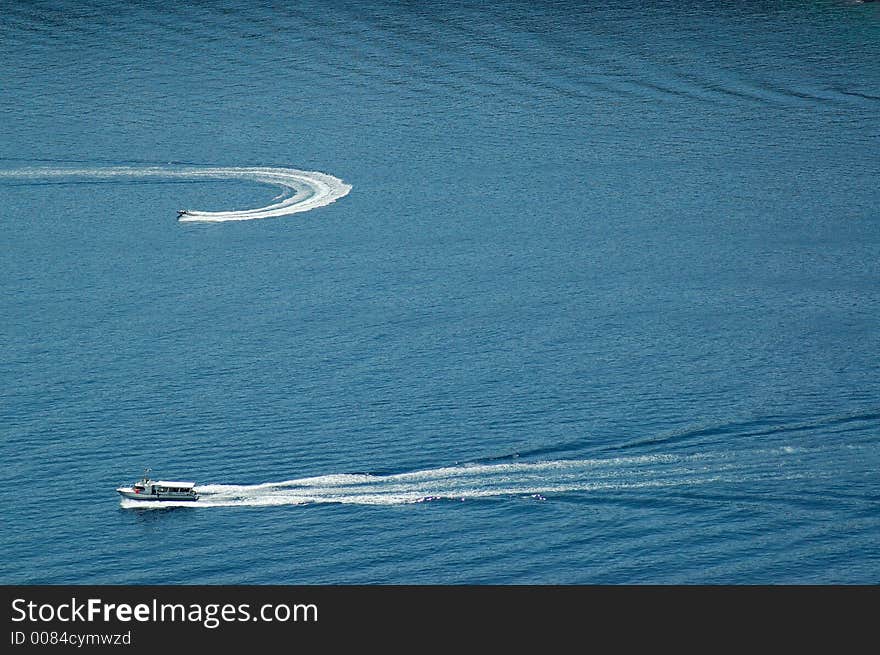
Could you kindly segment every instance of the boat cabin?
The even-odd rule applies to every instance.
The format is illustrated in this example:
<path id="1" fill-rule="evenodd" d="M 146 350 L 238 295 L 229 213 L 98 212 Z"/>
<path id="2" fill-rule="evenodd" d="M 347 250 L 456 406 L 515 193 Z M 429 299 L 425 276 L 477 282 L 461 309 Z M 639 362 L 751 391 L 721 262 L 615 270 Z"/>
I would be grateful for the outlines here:
<path id="1" fill-rule="evenodd" d="M 168 493 L 181 494 L 193 493 L 194 482 L 162 481 L 143 480 L 134 484 L 133 487 L 136 493 L 144 493 L 152 495 Z"/>
<path id="2" fill-rule="evenodd" d="M 146 469 L 142 479 L 134 483 L 129 487 L 121 487 L 117 490 L 123 497 L 138 500 L 198 500 L 198 495 L 194 488 L 195 482 L 152 480 L 148 477 L 150 469 Z"/>

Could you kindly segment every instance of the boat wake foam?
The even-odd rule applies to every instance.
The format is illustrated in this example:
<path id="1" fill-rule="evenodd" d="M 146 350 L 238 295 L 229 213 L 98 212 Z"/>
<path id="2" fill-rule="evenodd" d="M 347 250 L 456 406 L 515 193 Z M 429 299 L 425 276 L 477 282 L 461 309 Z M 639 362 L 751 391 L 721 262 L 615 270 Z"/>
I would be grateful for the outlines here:
<path id="1" fill-rule="evenodd" d="M 443 500 L 458 501 L 494 497 L 518 497 L 542 500 L 548 495 L 562 493 L 616 491 L 765 479 L 788 479 L 800 476 L 795 472 L 787 472 L 781 468 L 782 458 L 793 456 L 793 449 L 779 448 L 746 460 L 721 453 L 694 455 L 652 455 L 598 459 L 562 460 L 529 463 L 479 464 L 458 465 L 390 475 L 336 474 L 249 485 L 219 484 L 196 485 L 200 498 L 197 502 L 144 502 L 122 499 L 122 506 L 129 508 L 185 507 L 248 507 L 319 504 L 395 505 Z"/>
<path id="2" fill-rule="evenodd" d="M 177 219 L 181 222 L 218 222 L 251 220 L 284 216 L 307 211 L 330 204 L 350 193 L 352 186 L 331 175 L 315 171 L 306 171 L 289 168 L 237 167 L 152 167 L 61 168 L 29 168 L 0 172 L 0 178 L 29 179 L 85 178 L 98 180 L 125 179 L 142 180 L 146 179 L 223 180 L 231 179 L 255 181 L 281 187 L 283 191 L 272 200 L 277 201 L 259 208 L 231 211 L 213 211 L 187 210 Z"/>

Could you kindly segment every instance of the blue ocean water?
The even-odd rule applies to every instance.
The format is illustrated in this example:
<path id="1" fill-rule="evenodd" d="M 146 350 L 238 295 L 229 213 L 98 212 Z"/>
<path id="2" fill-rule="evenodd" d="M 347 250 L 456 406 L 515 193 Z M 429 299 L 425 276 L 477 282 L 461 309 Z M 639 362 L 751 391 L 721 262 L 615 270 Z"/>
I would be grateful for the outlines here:
<path id="1" fill-rule="evenodd" d="M 2 506 L 0 581 L 9 584 L 686 583 L 876 583 L 880 578 L 880 216 L 880 5 L 846 0 L 456 2 L 120 3 L 37 0 L 3 4 L 0 25 L 0 325 L 0 498 Z M 256 175 L 198 177 L 205 168 L 318 170 L 351 187 L 348 194 L 304 212 L 254 220 L 178 223 L 175 210 L 240 211 L 301 197 Z M 114 490 L 150 466 L 156 478 L 195 480 L 203 498 L 194 505 L 153 510 L 123 505 Z"/>

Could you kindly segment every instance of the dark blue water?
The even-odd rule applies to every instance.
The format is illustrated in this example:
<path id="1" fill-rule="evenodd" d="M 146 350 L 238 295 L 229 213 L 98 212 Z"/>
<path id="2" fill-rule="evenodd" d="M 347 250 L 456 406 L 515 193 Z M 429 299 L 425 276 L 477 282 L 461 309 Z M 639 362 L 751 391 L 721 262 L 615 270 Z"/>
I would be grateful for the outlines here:
<path id="1" fill-rule="evenodd" d="M 480 2 L 131 3 L 51 1 L 3 4 L 0 25 L 0 462 L 3 583 L 743 583 L 876 583 L 880 578 L 880 126 L 880 5 L 841 0 Z M 285 191 L 255 179 L 200 179 L 185 172 L 196 168 L 279 167 L 325 172 L 353 187 L 334 203 L 283 217 L 216 223 L 177 223 L 178 208 L 220 211 L 266 206 Z M 195 480 L 203 494 L 196 506 L 147 510 L 123 506 L 114 488 L 138 477 L 147 465 L 157 478 Z M 153 177 L 107 175 L 118 168 L 161 170 Z"/>

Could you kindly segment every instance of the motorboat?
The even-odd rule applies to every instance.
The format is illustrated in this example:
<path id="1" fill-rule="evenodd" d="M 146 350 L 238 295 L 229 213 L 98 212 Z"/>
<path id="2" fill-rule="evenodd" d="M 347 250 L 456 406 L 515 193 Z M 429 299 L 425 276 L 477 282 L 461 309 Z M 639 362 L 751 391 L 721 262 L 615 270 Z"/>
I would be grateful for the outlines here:
<path id="1" fill-rule="evenodd" d="M 195 482 L 152 480 L 149 476 L 151 469 L 147 468 L 144 472 L 143 478 L 128 487 L 120 487 L 115 490 L 124 498 L 141 501 L 196 501 L 199 497 L 194 488 Z"/>
<path id="2" fill-rule="evenodd" d="M 179 210 L 177 210 L 178 218 L 180 218 L 184 216 L 189 215 L 189 210 L 183 209 Z"/>

